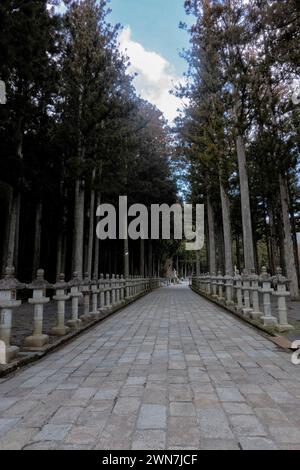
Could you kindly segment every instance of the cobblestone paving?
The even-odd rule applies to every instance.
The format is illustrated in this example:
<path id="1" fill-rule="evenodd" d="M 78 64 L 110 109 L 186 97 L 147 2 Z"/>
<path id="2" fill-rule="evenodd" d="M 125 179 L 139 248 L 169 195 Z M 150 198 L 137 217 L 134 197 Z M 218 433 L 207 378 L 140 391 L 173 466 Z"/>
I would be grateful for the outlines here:
<path id="1" fill-rule="evenodd" d="M 291 365 L 290 354 L 279 349 L 258 332 L 192 292 L 185 285 L 157 290 L 81 336 L 68 345 L 9 378 L 0 380 L 0 449 L 234 449 L 300 449 L 300 367 Z"/>

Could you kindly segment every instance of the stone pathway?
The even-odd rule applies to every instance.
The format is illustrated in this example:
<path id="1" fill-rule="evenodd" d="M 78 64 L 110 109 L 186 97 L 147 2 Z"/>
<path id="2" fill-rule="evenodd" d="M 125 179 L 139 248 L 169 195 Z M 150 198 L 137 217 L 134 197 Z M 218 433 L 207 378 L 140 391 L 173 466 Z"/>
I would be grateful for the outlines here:
<path id="1" fill-rule="evenodd" d="M 12 377 L 0 380 L 0 449 L 182 449 L 300 449 L 300 366 L 292 366 L 290 354 L 279 349 L 258 332 L 192 292 L 186 285 L 159 289 L 84 334 L 66 346 Z"/>

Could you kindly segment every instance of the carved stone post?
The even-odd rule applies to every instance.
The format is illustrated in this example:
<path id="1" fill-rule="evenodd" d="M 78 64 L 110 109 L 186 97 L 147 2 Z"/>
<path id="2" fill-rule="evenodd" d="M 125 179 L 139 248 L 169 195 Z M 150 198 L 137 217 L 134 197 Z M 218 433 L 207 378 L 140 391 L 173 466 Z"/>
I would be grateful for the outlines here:
<path id="1" fill-rule="evenodd" d="M 100 298 L 100 311 L 103 311 L 105 308 L 105 284 L 104 275 L 102 274 L 101 273 L 99 282 Z"/>
<path id="2" fill-rule="evenodd" d="M 265 326 L 276 326 L 278 323 L 277 319 L 272 315 L 271 300 L 271 295 L 273 292 L 272 286 L 271 288 L 272 279 L 267 272 L 266 267 L 262 267 L 262 272 L 260 278 L 262 284 L 261 291 L 263 298 L 263 306 L 264 314 L 262 320 Z"/>
<path id="3" fill-rule="evenodd" d="M 247 272 L 243 271 L 245 272 L 242 275 L 242 288 L 243 294 L 244 304 L 242 311 L 244 316 L 249 316 L 252 311 L 250 299 L 250 289 L 251 285 L 250 282 L 250 278 Z"/>
<path id="4" fill-rule="evenodd" d="M 277 275 L 273 279 L 275 285 L 278 289 L 272 294 L 277 298 L 278 306 L 279 324 L 275 327 L 279 332 L 283 332 L 292 330 L 295 328 L 288 323 L 288 313 L 287 309 L 286 298 L 290 296 L 290 292 L 287 289 L 288 279 L 282 275 L 282 269 L 277 267 Z"/>
<path id="5" fill-rule="evenodd" d="M 111 283 L 109 274 L 107 274 L 106 277 L 105 289 L 106 301 L 106 308 L 109 309 L 111 308 Z"/>
<path id="6" fill-rule="evenodd" d="M 60 274 L 58 279 L 56 283 L 53 287 L 55 290 L 55 294 L 53 298 L 57 303 L 57 325 L 51 329 L 51 334 L 55 336 L 64 336 L 69 332 L 70 328 L 65 325 L 65 303 L 70 297 L 66 292 L 68 285 L 65 281 L 65 274 Z"/>
<path id="7" fill-rule="evenodd" d="M 92 303 L 92 309 L 91 316 L 94 317 L 98 317 L 99 314 L 98 309 L 98 296 L 100 292 L 100 290 L 98 287 L 97 279 L 96 276 L 94 276 L 91 283 L 91 287 Z"/>
<path id="8" fill-rule="evenodd" d="M 217 298 L 218 296 L 217 291 L 218 281 L 216 276 L 215 273 L 213 273 L 211 278 L 212 282 L 212 298 L 218 299 Z"/>
<path id="9" fill-rule="evenodd" d="M 44 270 L 40 269 L 37 273 L 37 278 L 30 284 L 26 286 L 33 291 L 33 297 L 28 299 L 28 302 L 34 306 L 34 322 L 33 331 L 32 335 L 26 338 L 24 343 L 26 350 L 39 350 L 49 343 L 49 336 L 43 333 L 43 323 L 44 305 L 50 301 L 50 298 L 46 297 L 46 289 L 53 288 L 44 278 Z"/>
<path id="10" fill-rule="evenodd" d="M 116 304 L 116 279 L 115 274 L 112 275 L 111 284 L 111 300 L 112 306 L 113 308 Z"/>
<path id="11" fill-rule="evenodd" d="M 253 270 L 252 273 L 250 277 L 251 284 L 252 302 L 253 309 L 251 313 L 250 314 L 251 318 L 258 320 L 263 316 L 263 314 L 260 310 L 259 295 L 260 288 L 259 290 L 259 277 Z"/>
<path id="12" fill-rule="evenodd" d="M 68 326 L 73 329 L 78 329 L 80 326 L 82 322 L 78 315 L 79 313 L 79 300 L 82 296 L 82 294 L 79 289 L 81 284 L 79 277 L 77 272 L 74 272 L 73 277 L 73 278 L 69 283 L 69 287 L 71 288 L 70 297 L 72 300 L 72 318 L 67 323 Z"/>
<path id="13" fill-rule="evenodd" d="M 234 306 L 233 297 L 233 279 L 230 273 L 228 272 L 227 272 L 225 277 L 224 278 L 225 284 L 226 300 L 225 302 L 226 306 Z"/>
<path id="14" fill-rule="evenodd" d="M 218 294 L 217 298 L 219 302 L 223 302 L 224 301 L 223 288 L 223 278 L 221 270 L 220 272 L 219 270 L 217 278 L 218 290 Z"/>
<path id="15" fill-rule="evenodd" d="M 90 282 L 89 273 L 85 273 L 85 275 L 82 287 L 81 286 L 81 290 L 83 297 L 83 301 L 84 311 L 82 317 L 81 315 L 81 319 L 84 323 L 85 322 L 91 321 L 92 317 L 90 313 L 90 292 L 91 294 L 90 286 Z"/>
<path id="16" fill-rule="evenodd" d="M 6 364 L 14 359 L 17 355 L 19 351 L 19 348 L 10 344 L 11 339 L 13 310 L 17 308 L 21 305 L 21 301 L 16 300 L 16 290 L 25 287 L 18 280 L 14 278 L 14 268 L 7 267 L 3 278 L 0 282 L 0 341 L 2 341 L 2 352 L 0 356 L 0 364 Z"/>
<path id="17" fill-rule="evenodd" d="M 236 291 L 236 309 L 237 311 L 241 311 L 243 307 L 242 287 L 242 279 L 240 274 L 239 271 L 237 271 L 235 277 L 234 276 L 235 285 L 234 287 Z"/>

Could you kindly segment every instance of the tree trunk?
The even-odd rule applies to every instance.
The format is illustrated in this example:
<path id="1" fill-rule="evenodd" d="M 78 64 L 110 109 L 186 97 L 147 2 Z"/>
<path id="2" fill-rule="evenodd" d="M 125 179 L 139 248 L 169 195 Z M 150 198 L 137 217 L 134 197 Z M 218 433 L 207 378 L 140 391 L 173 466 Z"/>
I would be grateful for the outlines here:
<path id="1" fill-rule="evenodd" d="M 226 274 L 233 275 L 233 267 L 232 246 L 232 236 L 231 225 L 230 204 L 230 200 L 226 192 L 222 182 L 220 182 L 220 187 L 222 210 L 223 232 L 224 240 L 225 268 Z"/>
<path id="2" fill-rule="evenodd" d="M 246 154 L 244 141 L 242 136 L 238 136 L 236 140 L 237 152 L 238 157 L 239 175 L 240 183 L 242 216 L 243 232 L 244 255 L 245 267 L 246 272 L 250 273 L 251 271 L 255 269 L 255 262 L 253 240 L 252 224 L 251 215 L 250 199 L 249 188 L 248 176 L 246 164 Z"/>
<path id="3" fill-rule="evenodd" d="M 91 192 L 90 203 L 90 208 L 89 229 L 88 240 L 87 261 L 87 271 L 89 275 L 89 278 L 93 277 L 92 276 L 92 265 L 93 257 L 94 235 L 94 223 L 95 215 L 94 217 L 95 207 L 95 192 L 92 188 Z M 93 180 L 94 182 L 95 172 L 93 172 Z"/>
<path id="4" fill-rule="evenodd" d="M 7 253 L 6 262 L 6 266 L 13 267 L 15 260 L 16 244 L 18 224 L 20 195 L 19 192 L 14 191 L 12 198 L 11 209 L 9 217 L 9 235 Z"/>
<path id="5" fill-rule="evenodd" d="M 207 205 L 208 223 L 208 227 L 209 249 L 209 268 L 211 276 L 216 274 L 216 252 L 215 231 L 215 225 L 214 210 L 211 203 L 210 198 L 211 197 L 207 196 Z"/>
<path id="6" fill-rule="evenodd" d="M 153 276 L 153 257 L 152 248 L 152 244 L 151 240 L 149 240 L 148 245 L 148 276 L 151 277 Z"/>
<path id="7" fill-rule="evenodd" d="M 85 197 L 84 190 L 82 187 L 82 182 L 77 179 L 75 187 L 75 194 L 74 217 L 74 225 L 73 248 L 73 271 L 77 272 L 80 278 L 82 278 L 83 272 L 83 259 L 84 237 L 84 205 Z"/>
<path id="8" fill-rule="evenodd" d="M 200 259 L 200 252 L 198 249 L 196 252 L 196 275 L 199 276 L 200 276 L 201 272 Z"/>
<path id="9" fill-rule="evenodd" d="M 6 221 L 4 233 L 3 247 L 2 258 L 2 270 L 4 274 L 7 263 L 8 259 L 8 254 L 10 235 L 10 222 L 12 210 L 13 196 L 13 188 L 10 186 L 8 186 L 8 192 L 7 190 L 8 198 L 7 196 L 8 202 L 7 206 L 8 208 L 6 214 Z"/>
<path id="10" fill-rule="evenodd" d="M 57 244 L 57 252 L 56 271 L 56 278 L 58 279 L 60 275 L 62 272 L 62 257 L 63 239 L 63 235 L 61 231 L 58 235 Z"/>
<path id="11" fill-rule="evenodd" d="M 145 275 L 145 240 L 141 238 L 140 241 L 140 275 L 143 276 Z"/>
<path id="12" fill-rule="evenodd" d="M 291 296 L 294 300 L 299 298 L 299 290 L 295 259 L 293 242 L 292 238 L 290 217 L 289 210 L 289 201 L 288 192 L 287 179 L 286 175 L 280 175 L 279 179 L 281 202 L 282 213 L 284 233 L 284 253 L 287 275 L 290 282 L 290 288 Z"/>
<path id="13" fill-rule="evenodd" d="M 42 219 L 42 213 L 43 207 L 41 199 L 37 204 L 36 208 L 35 225 L 34 249 L 33 258 L 33 265 L 32 270 L 33 278 L 35 278 L 37 271 L 41 266 L 40 267 L 41 245 L 41 233 L 42 225 L 41 227 Z"/>
<path id="14" fill-rule="evenodd" d="M 98 279 L 99 275 L 99 263 L 100 245 L 100 241 L 96 235 L 95 233 L 94 236 L 94 268 L 93 272 L 94 276 Z M 101 195 L 99 194 L 97 194 L 96 201 L 96 207 L 98 207 L 101 203 Z"/>
<path id="15" fill-rule="evenodd" d="M 237 234 L 236 239 L 236 250 L 237 264 L 237 268 L 241 273 L 241 252 L 240 239 L 239 234 Z"/>
<path id="16" fill-rule="evenodd" d="M 276 229 L 275 216 L 273 207 L 270 206 L 268 210 L 269 219 L 270 235 L 270 239 L 271 255 L 272 263 L 271 263 L 274 270 L 281 265 L 280 260 L 276 233 Z"/>
<path id="17" fill-rule="evenodd" d="M 124 241 L 124 274 L 125 278 L 128 278 L 130 273 L 129 272 L 129 242 L 127 237 Z"/>

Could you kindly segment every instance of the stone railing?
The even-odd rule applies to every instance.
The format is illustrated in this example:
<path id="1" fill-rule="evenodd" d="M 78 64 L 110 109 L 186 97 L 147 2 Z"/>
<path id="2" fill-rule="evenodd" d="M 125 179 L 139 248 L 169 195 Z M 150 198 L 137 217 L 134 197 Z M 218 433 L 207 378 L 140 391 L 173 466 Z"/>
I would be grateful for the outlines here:
<path id="1" fill-rule="evenodd" d="M 287 299 L 290 295 L 288 288 L 289 281 L 282 275 L 282 271 L 279 267 L 275 276 L 270 276 L 267 272 L 267 268 L 263 268 L 260 276 L 253 272 L 250 275 L 244 272 L 241 276 L 238 271 L 234 276 L 228 274 L 223 276 L 221 272 L 216 275 L 205 274 L 191 278 L 190 284 L 194 291 L 237 313 L 244 317 L 262 325 L 265 329 L 274 330 L 280 332 L 285 332 L 293 329 L 293 326 L 288 323 L 288 318 Z M 277 316 L 274 316 L 274 301 L 276 305 Z"/>
<path id="2" fill-rule="evenodd" d="M 156 278 L 144 278 L 136 276 L 131 276 L 126 279 L 122 276 L 101 275 L 99 279 L 90 280 L 87 275 L 82 281 L 76 272 L 70 282 L 65 282 L 65 277 L 62 273 L 56 283 L 52 285 L 45 280 L 43 270 L 37 271 L 37 278 L 30 284 L 22 284 L 14 276 L 14 268 L 6 268 L 5 276 L 0 280 L 0 364 L 7 364 L 17 358 L 20 348 L 11 344 L 11 340 L 13 324 L 13 314 L 18 314 L 18 310 L 23 302 L 17 299 L 18 291 L 25 290 L 25 298 L 28 289 L 32 294 L 28 301 L 33 307 L 33 330 L 31 335 L 25 338 L 23 351 L 43 351 L 49 343 L 49 335 L 60 337 L 65 336 L 76 330 L 80 330 L 85 323 L 96 321 L 141 296 L 160 286 L 160 280 Z M 52 328 L 48 335 L 44 333 L 44 306 L 51 301 L 50 294 L 55 304 L 56 326 Z M 65 314 L 67 301 L 71 303 L 71 318 L 66 323 Z M 79 316 L 79 307 L 82 303 L 83 307 L 83 315 Z"/>

